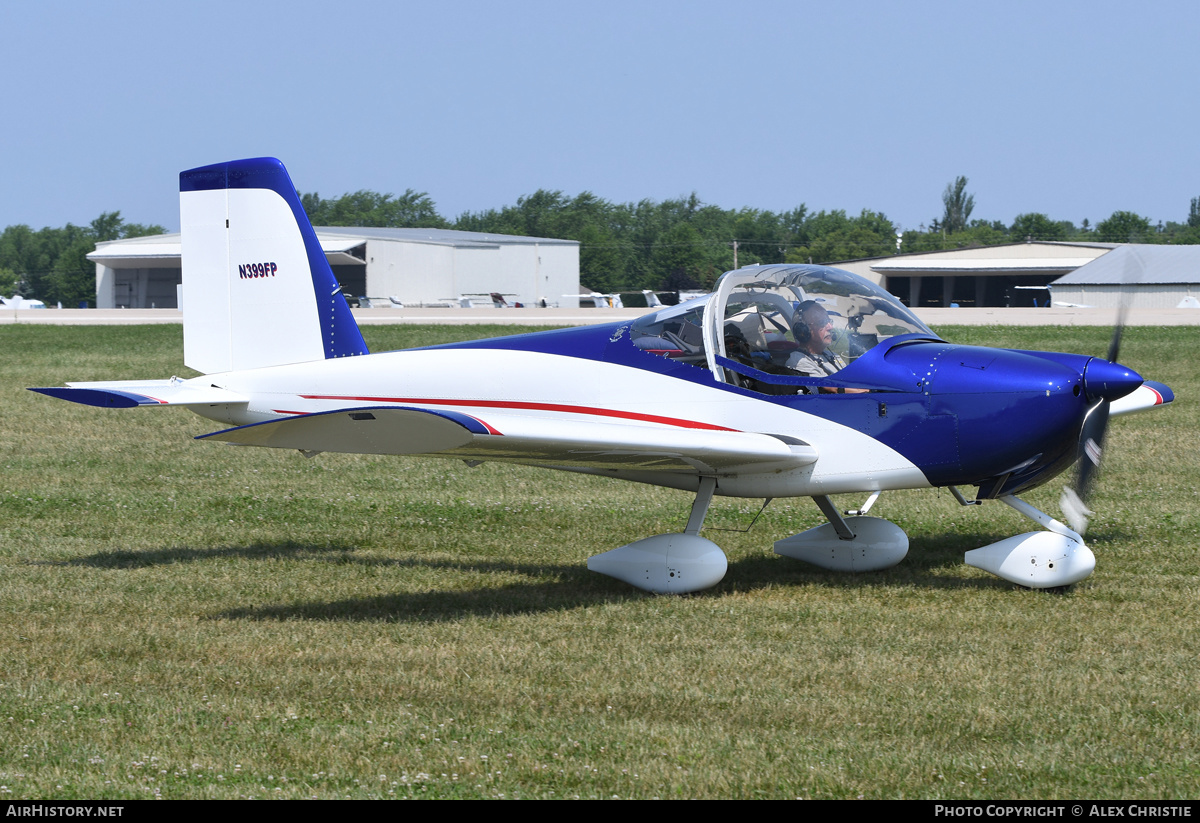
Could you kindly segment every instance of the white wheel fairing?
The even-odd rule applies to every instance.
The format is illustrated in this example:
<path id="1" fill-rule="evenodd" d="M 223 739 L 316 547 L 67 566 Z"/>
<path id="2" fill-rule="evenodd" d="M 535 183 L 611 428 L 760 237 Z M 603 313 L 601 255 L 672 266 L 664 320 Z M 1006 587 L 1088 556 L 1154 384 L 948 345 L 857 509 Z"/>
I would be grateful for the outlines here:
<path id="1" fill-rule="evenodd" d="M 898 526 L 889 521 L 873 517 L 858 516 L 845 518 L 845 523 L 856 536 L 852 539 L 841 539 L 832 524 L 827 523 L 774 543 L 774 550 L 776 554 L 800 560 L 829 570 L 847 572 L 870 572 L 890 568 L 901 562 L 907 555 L 909 543 L 906 533 Z"/>
<path id="2" fill-rule="evenodd" d="M 722 580 L 727 570 L 727 559 L 722 550 L 713 542 L 696 535 L 682 534 L 664 534 L 650 537 L 589 558 L 587 565 L 590 570 L 615 578 L 643 590 L 659 594 L 682 594 L 711 588 Z"/>
<path id="3" fill-rule="evenodd" d="M 1031 588 L 1049 588 L 1071 585 L 1088 577 L 1094 571 L 1096 560 L 1094 554 L 1085 544 L 1066 535 L 1047 531 L 1021 534 L 965 553 L 965 563 L 1000 577 L 1010 582 Z"/>

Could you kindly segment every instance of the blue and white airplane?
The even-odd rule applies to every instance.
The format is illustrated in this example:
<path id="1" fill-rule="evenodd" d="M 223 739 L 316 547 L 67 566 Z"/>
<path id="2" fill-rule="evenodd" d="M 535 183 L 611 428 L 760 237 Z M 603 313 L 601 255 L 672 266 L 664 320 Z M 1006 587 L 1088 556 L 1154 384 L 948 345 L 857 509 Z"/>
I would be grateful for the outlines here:
<path id="1" fill-rule="evenodd" d="M 640 482 L 695 492 L 690 518 L 681 533 L 655 535 L 589 558 L 588 568 L 652 592 L 690 592 L 714 586 L 727 571 L 722 549 L 699 534 L 713 495 L 754 498 L 811 496 L 829 522 L 775 543 L 775 552 L 834 570 L 869 571 L 893 567 L 908 553 L 908 537 L 899 526 L 866 514 L 882 491 L 948 487 L 963 505 L 998 498 L 1044 527 L 966 553 L 965 562 L 1028 588 L 1068 586 L 1090 575 L 1096 560 L 1084 540 L 1087 490 L 1108 417 L 1170 403 L 1173 392 L 1116 364 L 1116 342 L 1108 358 L 962 346 L 943 341 L 888 292 L 846 271 L 811 265 L 764 265 L 727 272 L 710 295 L 624 322 L 385 353 L 369 353 L 282 163 L 263 157 L 205 166 L 180 174 L 185 362 L 200 378 L 90 383 L 34 391 L 100 407 L 179 406 L 232 426 L 197 439 L 302 451 L 441 456 L 473 462 L 496 460 Z M 1083 457 L 1079 490 L 1066 490 L 1064 506 L 1073 529 L 1015 496 L 1055 477 Z M 824 337 L 819 377 L 791 368 L 813 350 L 812 334 Z M 843 514 L 830 499 L 835 493 L 864 495 L 860 508 Z M 800 320 L 806 312 L 820 316 L 815 330 Z M 978 487 L 971 501 L 958 488 Z"/>

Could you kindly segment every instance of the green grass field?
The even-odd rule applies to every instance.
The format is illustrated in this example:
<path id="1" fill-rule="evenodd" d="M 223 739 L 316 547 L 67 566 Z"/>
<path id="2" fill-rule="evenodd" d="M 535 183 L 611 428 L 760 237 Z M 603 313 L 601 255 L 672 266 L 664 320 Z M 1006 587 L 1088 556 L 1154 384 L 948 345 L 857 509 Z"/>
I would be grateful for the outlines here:
<path id="1" fill-rule="evenodd" d="M 718 587 L 693 597 L 654 597 L 585 570 L 587 556 L 658 532 L 681 530 L 691 502 L 687 493 L 505 465 L 287 452 L 191 441 L 219 426 L 180 409 L 97 410 L 23 391 L 66 381 L 184 375 L 180 327 L 9 327 L 0 333 L 0 798 L 475 797 L 1182 798 L 1200 795 L 1200 556 L 1197 328 L 1128 329 L 1121 360 L 1178 393 L 1172 408 L 1114 420 L 1088 541 L 1099 559 L 1095 575 L 1064 593 L 1025 591 L 962 564 L 963 551 L 1036 527 L 999 503 L 964 509 L 938 491 L 886 493 L 872 511 L 906 528 L 913 546 L 904 564 L 882 573 L 843 577 L 773 555 L 772 541 L 822 522 L 811 500 L 775 501 L 749 533 L 705 529 L 730 555 L 730 572 Z M 941 328 L 946 339 L 979 344 L 1103 354 L 1105 329 Z M 509 327 L 366 327 L 372 351 L 513 332 Z M 717 499 L 705 525 L 738 530 L 750 523 L 758 502 Z M 1060 482 L 1026 497 L 1055 516 Z"/>

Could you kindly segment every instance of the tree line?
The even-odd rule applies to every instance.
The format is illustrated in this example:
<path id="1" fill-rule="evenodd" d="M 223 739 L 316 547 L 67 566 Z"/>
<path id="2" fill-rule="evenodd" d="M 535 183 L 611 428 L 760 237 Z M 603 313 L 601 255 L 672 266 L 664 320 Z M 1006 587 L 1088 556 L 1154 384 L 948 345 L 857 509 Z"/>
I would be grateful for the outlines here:
<path id="1" fill-rule="evenodd" d="M 897 235 L 897 226 L 882 213 L 865 209 L 855 216 L 843 210 L 811 211 L 804 203 L 782 213 L 751 208 L 727 209 L 702 202 L 694 192 L 686 198 L 615 204 L 587 191 L 571 197 L 560 191 L 540 190 L 518 199 L 515 205 L 462 214 L 453 222 L 442 217 L 427 194 L 409 190 L 401 197 L 362 191 L 327 200 L 314 193 L 302 195 L 302 201 L 314 225 L 424 227 L 577 240 L 580 244 L 580 281 L 584 287 L 603 292 L 710 287 L 725 270 L 756 263 L 828 262 L 1037 240 L 1058 241 L 1200 244 L 1200 198 L 1193 198 L 1187 222 L 1158 222 L 1129 211 L 1118 211 L 1094 226 L 1085 218 L 1080 225 L 1036 212 L 1021 213 L 1011 221 L 972 219 L 975 202 L 964 176 L 948 184 L 942 196 L 943 211 L 925 224 Z"/>
<path id="2" fill-rule="evenodd" d="M 814 262 L 825 263 L 906 253 L 1002 244 L 1029 240 L 1200 244 L 1200 198 L 1193 198 L 1186 222 L 1156 222 L 1130 211 L 1118 211 L 1094 226 L 1086 219 L 1079 225 L 1035 212 L 1019 214 L 1010 222 L 972 218 L 976 204 L 965 177 L 957 177 L 943 191 L 941 214 L 897 237 L 897 226 L 882 213 L 865 209 L 855 216 L 843 210 L 810 210 L 805 203 L 781 212 L 750 208 L 726 209 L 701 201 L 697 194 L 669 200 L 614 204 L 587 191 L 570 197 L 561 191 L 539 190 L 503 208 L 463 213 L 453 222 L 439 214 L 429 194 L 410 190 L 399 196 L 363 190 L 327 200 L 316 193 L 301 194 L 302 205 L 315 226 L 422 227 L 575 240 L 580 243 L 580 280 L 583 287 L 603 292 L 649 289 L 671 290 L 710 287 L 724 270 L 756 263 Z M 0 292 L 71 306 L 95 298 L 95 268 L 86 258 L 97 242 L 164 232 L 162 226 L 126 223 L 117 212 L 105 212 L 85 228 L 72 225 L 35 231 L 25 225 L 8 226 L 0 236 Z"/>
<path id="3" fill-rule="evenodd" d="M 47 227 L 37 231 L 24 224 L 10 225 L 0 235 L 0 293 L 40 299 L 50 306 L 61 302 L 64 307 L 75 307 L 85 300 L 94 307 L 96 298 L 95 265 L 86 259 L 86 255 L 94 251 L 98 242 L 165 233 L 165 228 L 159 225 L 125 222 L 118 211 L 103 213 L 85 227 L 69 224 L 60 228 Z"/>

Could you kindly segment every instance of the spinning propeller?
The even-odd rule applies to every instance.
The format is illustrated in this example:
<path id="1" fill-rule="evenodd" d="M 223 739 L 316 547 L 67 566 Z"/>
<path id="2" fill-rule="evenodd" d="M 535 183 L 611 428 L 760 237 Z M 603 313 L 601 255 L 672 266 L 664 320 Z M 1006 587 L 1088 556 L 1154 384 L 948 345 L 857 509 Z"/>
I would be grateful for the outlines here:
<path id="1" fill-rule="evenodd" d="M 1140 375 L 1118 363 L 1120 345 L 1128 309 L 1127 288 L 1132 281 L 1131 264 L 1138 262 L 1134 249 L 1128 249 L 1122 281 L 1122 293 L 1117 319 L 1105 360 L 1096 358 L 1088 362 L 1083 375 L 1083 386 L 1086 397 L 1093 403 L 1087 412 L 1080 435 L 1078 469 L 1074 486 L 1065 486 L 1060 502 L 1060 506 L 1071 528 L 1081 535 L 1085 533 L 1093 512 L 1087 505 L 1100 467 L 1111 402 L 1124 396 L 1137 389 L 1144 381 Z"/>

